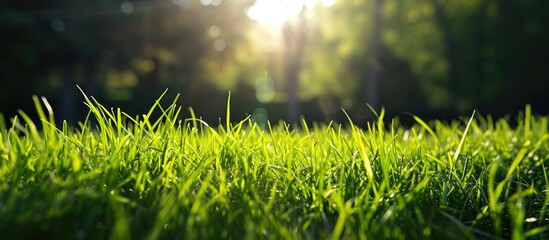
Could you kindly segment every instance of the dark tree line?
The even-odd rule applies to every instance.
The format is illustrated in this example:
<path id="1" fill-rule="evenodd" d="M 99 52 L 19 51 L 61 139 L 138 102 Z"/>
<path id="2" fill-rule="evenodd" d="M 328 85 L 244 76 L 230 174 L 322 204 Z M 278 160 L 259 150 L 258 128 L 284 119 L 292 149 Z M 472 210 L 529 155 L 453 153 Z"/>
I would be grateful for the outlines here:
<path id="1" fill-rule="evenodd" d="M 8 1 L 0 5 L 0 78 L 0 111 L 10 117 L 20 108 L 32 113 L 31 95 L 45 95 L 53 104 L 60 120 L 79 121 L 85 112 L 76 84 L 109 106 L 121 107 L 132 114 L 143 113 L 166 88 L 170 88 L 168 99 L 181 92 L 181 105 L 194 107 L 201 116 L 212 122 L 223 116 L 227 92 L 233 91 L 234 116 L 240 118 L 259 109 L 266 109 L 270 118 L 282 118 L 295 121 L 301 113 L 311 120 L 344 120 L 340 107 L 347 109 L 353 118 L 364 119 L 371 115 L 366 103 L 377 109 L 384 107 L 392 114 L 410 112 L 430 117 L 451 117 L 468 114 L 474 109 L 497 115 L 512 114 L 530 102 L 538 113 L 548 114 L 547 95 L 549 88 L 549 71 L 545 60 L 549 53 L 549 17 L 544 11 L 549 5 L 546 1 L 480 0 L 476 1 L 394 0 L 338 1 L 329 8 L 320 5 L 303 7 L 299 15 L 282 25 L 280 31 L 268 31 L 245 14 L 255 1 L 211 1 L 207 6 L 198 1 L 152 1 L 51 0 L 34 2 Z M 260 98 L 258 92 L 266 90 L 267 98 Z"/>

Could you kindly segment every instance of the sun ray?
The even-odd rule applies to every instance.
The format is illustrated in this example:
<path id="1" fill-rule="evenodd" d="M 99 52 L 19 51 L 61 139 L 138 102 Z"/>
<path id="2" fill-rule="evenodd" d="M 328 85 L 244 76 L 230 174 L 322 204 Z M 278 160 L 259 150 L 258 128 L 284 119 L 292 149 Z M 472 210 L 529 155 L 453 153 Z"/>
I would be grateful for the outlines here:
<path id="1" fill-rule="evenodd" d="M 326 7 L 332 6 L 335 2 L 335 0 L 257 0 L 254 5 L 247 9 L 246 13 L 249 18 L 271 28 L 279 28 L 288 20 L 299 15 L 301 11 L 307 8 L 312 8 L 321 2 Z"/>

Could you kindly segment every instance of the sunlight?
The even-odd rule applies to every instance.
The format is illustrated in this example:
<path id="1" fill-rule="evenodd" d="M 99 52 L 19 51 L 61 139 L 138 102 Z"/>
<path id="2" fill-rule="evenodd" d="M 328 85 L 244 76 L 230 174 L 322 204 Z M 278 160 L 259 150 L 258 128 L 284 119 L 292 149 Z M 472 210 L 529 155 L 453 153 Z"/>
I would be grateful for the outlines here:
<path id="1" fill-rule="evenodd" d="M 260 23 L 270 27 L 278 27 L 282 25 L 288 18 L 292 17 L 297 16 L 303 7 L 303 1 L 295 0 L 257 0 L 253 6 L 248 9 L 247 14 L 249 18 Z"/>
<path id="2" fill-rule="evenodd" d="M 288 20 L 299 15 L 304 8 L 314 8 L 318 3 L 322 3 L 326 7 L 331 7 L 335 2 L 335 0 L 258 0 L 249 8 L 246 13 L 249 18 L 262 24 L 269 27 L 276 28 L 281 26 Z"/>

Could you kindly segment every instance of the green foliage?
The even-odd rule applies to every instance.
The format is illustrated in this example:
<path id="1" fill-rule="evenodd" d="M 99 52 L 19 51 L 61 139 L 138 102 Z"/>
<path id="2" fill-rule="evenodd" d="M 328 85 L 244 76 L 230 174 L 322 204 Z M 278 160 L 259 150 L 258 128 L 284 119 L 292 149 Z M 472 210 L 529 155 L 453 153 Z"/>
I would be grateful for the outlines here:
<path id="1" fill-rule="evenodd" d="M 384 122 L 384 110 L 376 114 L 378 121 L 367 124 L 367 129 L 360 129 L 350 121 L 348 127 L 333 123 L 308 125 L 303 120 L 300 129 L 282 122 L 268 125 L 263 129 L 249 118 L 236 123 L 230 121 L 230 95 L 227 101 L 227 121 L 217 127 L 210 126 L 190 112 L 190 118 L 181 121 L 181 107 L 176 105 L 177 98 L 167 107 L 160 105 L 161 96 L 145 115 L 131 116 L 118 109 L 107 109 L 93 98 L 84 95 L 89 111 L 88 118 L 77 127 L 55 125 L 52 109 L 44 98 L 33 98 L 40 121 L 35 123 L 23 111 L 8 126 L 0 115 L 0 230 L 5 238 L 163 238 L 203 239 L 208 238 L 263 238 L 282 239 L 295 238 L 330 239 L 353 238 L 401 239 L 450 238 L 454 239 L 495 238 L 547 238 L 549 195 L 549 182 L 546 166 L 549 162 L 548 118 L 532 116 L 530 106 L 518 119 L 518 125 L 513 129 L 506 120 L 493 121 L 490 117 L 474 116 L 467 120 L 447 124 L 437 121 L 427 123 L 414 116 L 418 124 L 410 128 L 404 128 L 395 121 Z"/>

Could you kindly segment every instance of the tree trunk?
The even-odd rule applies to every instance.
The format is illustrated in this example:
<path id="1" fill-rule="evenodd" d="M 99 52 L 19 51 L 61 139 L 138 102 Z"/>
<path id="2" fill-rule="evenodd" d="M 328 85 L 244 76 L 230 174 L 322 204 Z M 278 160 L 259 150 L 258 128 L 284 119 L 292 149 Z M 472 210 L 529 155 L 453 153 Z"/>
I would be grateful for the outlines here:
<path id="1" fill-rule="evenodd" d="M 517 43 L 516 39 L 512 39 L 511 37 L 503 37 L 506 36 L 513 36 L 510 34 L 517 34 L 514 31 L 514 25 L 512 17 L 512 10 L 513 8 L 512 1 L 508 0 L 500 0 L 498 6 L 499 12 L 497 26 L 497 37 L 499 37 L 497 50 L 501 51 L 500 56 L 500 62 L 504 76 L 501 82 L 503 89 L 503 96 L 514 96 L 512 97 L 504 97 L 503 102 L 506 107 L 503 111 L 508 112 L 517 111 L 521 106 L 517 105 L 517 100 L 521 87 L 517 85 L 519 76 L 517 72 L 516 65 L 513 60 L 517 55 L 516 49 L 519 49 L 515 44 Z"/>
<path id="2" fill-rule="evenodd" d="M 371 54 L 370 65 L 367 88 L 367 100 L 371 107 L 377 111 L 380 109 L 380 99 L 379 95 L 381 78 L 380 73 L 381 69 L 380 56 L 380 43 L 381 21 L 381 9 L 383 4 L 383 0 L 375 0 L 374 6 L 373 21 L 373 28 L 371 38 Z"/>
<path id="3" fill-rule="evenodd" d="M 289 121 L 296 124 L 299 120 L 300 108 L 300 104 L 298 96 L 299 80 L 299 74 L 301 67 L 301 61 L 304 50 L 304 45 L 306 38 L 306 20 L 303 9 L 302 9 L 297 19 L 296 24 L 292 26 L 290 22 L 286 22 L 284 25 L 283 30 L 285 44 L 284 55 L 284 75 L 286 83 L 287 102 Z"/>
<path id="4" fill-rule="evenodd" d="M 449 64 L 448 76 L 450 81 L 450 87 L 453 91 L 453 105 L 454 109 L 459 109 L 459 103 L 461 96 L 459 80 L 458 67 L 457 46 L 452 36 L 451 26 L 450 25 L 446 14 L 443 8 L 437 0 L 432 0 L 433 5 L 435 10 L 435 14 L 436 22 L 439 28 L 442 33 L 444 48 L 445 56 Z"/>

